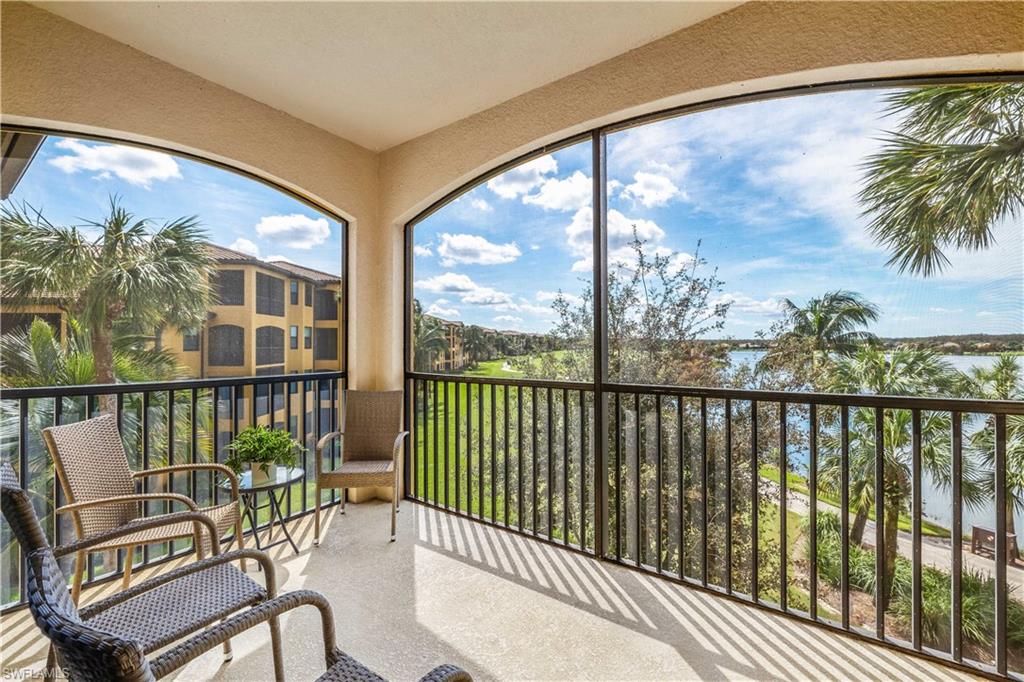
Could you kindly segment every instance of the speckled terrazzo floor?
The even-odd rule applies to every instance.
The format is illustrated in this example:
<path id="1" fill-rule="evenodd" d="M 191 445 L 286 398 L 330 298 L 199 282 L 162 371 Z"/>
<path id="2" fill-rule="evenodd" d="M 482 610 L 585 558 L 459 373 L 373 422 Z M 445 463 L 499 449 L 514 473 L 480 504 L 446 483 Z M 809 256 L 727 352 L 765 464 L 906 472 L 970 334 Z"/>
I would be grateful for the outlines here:
<path id="1" fill-rule="evenodd" d="M 301 550 L 297 556 L 282 547 L 273 549 L 281 591 L 307 587 L 325 593 L 334 607 L 340 647 L 391 680 L 412 680 L 441 662 L 453 662 L 470 671 L 477 680 L 771 679 L 930 680 L 965 679 L 956 671 L 705 594 L 493 528 L 412 504 L 402 505 L 397 543 L 387 543 L 388 508 L 380 502 L 349 506 L 345 516 L 329 512 L 322 547 L 312 548 L 312 519 L 295 520 L 292 527 Z M 201 657 L 175 675 L 179 680 L 264 680 L 273 677 L 267 629 L 263 626 L 235 639 L 234 661 L 222 665 L 219 650 Z M 287 679 L 312 680 L 324 670 L 317 612 L 308 608 L 283 619 Z M 3 669 L 42 668 L 44 645 L 24 611 L 2 618 Z M 117 589 L 113 583 L 89 591 L 87 600 Z"/>

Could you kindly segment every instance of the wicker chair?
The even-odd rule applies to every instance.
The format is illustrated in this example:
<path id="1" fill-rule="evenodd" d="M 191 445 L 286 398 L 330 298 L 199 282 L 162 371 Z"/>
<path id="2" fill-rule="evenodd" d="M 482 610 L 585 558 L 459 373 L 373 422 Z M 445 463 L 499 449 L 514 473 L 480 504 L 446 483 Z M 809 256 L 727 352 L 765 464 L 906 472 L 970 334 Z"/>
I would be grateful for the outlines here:
<path id="1" fill-rule="evenodd" d="M 144 502 L 162 500 L 181 503 L 189 510 L 202 512 L 213 520 L 220 536 L 233 527 L 239 548 L 243 547 L 242 525 L 238 497 L 238 484 L 236 475 L 224 465 L 209 463 L 183 464 L 135 472 L 130 469 L 114 415 L 104 415 L 71 424 L 43 429 L 43 437 L 54 463 L 57 475 L 68 503 L 57 509 L 57 513 L 71 513 L 79 542 L 119 528 L 144 516 L 141 507 Z M 231 481 L 231 499 L 228 503 L 202 509 L 189 497 L 171 492 L 136 493 L 137 482 L 145 478 L 194 471 L 220 472 Z M 211 549 L 209 541 L 200 537 L 194 523 L 183 522 L 175 524 L 161 524 L 127 535 L 116 535 L 106 542 L 89 544 L 90 551 L 105 551 L 125 549 L 123 588 L 130 585 L 135 547 L 193 537 L 198 559 Z M 88 554 L 84 549 L 76 553 L 71 598 L 77 604 L 81 592 L 82 574 Z"/>
<path id="2" fill-rule="evenodd" d="M 398 480 L 399 470 L 398 459 L 404 439 L 409 433 L 401 430 L 403 392 L 399 391 L 360 391 L 350 390 L 345 393 L 343 431 L 328 433 L 320 439 L 316 447 L 316 480 L 314 544 L 319 546 L 320 526 L 321 488 L 341 488 L 340 512 L 344 515 L 347 488 L 370 486 L 392 486 L 391 528 L 391 541 L 395 540 L 399 490 Z M 341 461 L 337 469 L 322 471 L 323 452 L 332 439 L 342 438 Z"/>
<path id="3" fill-rule="evenodd" d="M 158 679 L 256 625 L 269 622 L 276 680 L 284 680 L 278 616 L 304 604 L 316 607 L 320 612 L 327 671 L 320 680 L 358 682 L 382 679 L 336 647 L 331 605 L 318 593 L 302 589 L 275 597 L 274 565 L 262 551 L 244 549 L 214 556 L 168 572 L 79 610 L 69 593 L 55 557 L 79 551 L 122 534 L 154 528 L 169 521 L 200 524 L 208 531 L 212 551 L 219 552 L 216 525 L 204 513 L 189 511 L 136 520 L 92 539 L 51 550 L 27 494 L 21 489 L 10 465 L 0 463 L 0 505 L 27 561 L 26 596 L 33 619 L 52 644 L 51 653 L 71 681 L 139 682 Z M 442 665 L 427 673 L 422 682 L 470 682 L 470 676 L 456 666 Z M 245 556 L 257 561 L 262 565 L 268 588 L 262 588 L 230 563 Z M 47 676 L 53 678 L 54 658 L 47 662 Z M 161 654 L 147 656 L 163 648 Z"/>

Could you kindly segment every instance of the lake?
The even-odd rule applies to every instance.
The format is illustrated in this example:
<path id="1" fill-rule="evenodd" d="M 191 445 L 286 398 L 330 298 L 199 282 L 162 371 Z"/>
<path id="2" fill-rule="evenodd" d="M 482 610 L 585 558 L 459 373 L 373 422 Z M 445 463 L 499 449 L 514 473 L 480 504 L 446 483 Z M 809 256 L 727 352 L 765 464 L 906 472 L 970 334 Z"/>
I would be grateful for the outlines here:
<path id="1" fill-rule="evenodd" d="M 925 516 L 930 520 L 945 526 L 950 527 L 952 520 L 952 499 L 949 492 L 936 485 L 926 472 L 923 477 L 922 496 Z M 992 367 L 999 357 L 994 355 L 944 355 L 943 358 L 958 371 L 966 372 L 973 367 Z M 962 515 L 964 531 L 969 533 L 971 525 L 995 526 L 995 513 L 993 501 L 989 501 L 984 508 L 976 510 L 965 507 Z M 729 352 L 733 364 L 747 363 L 754 364 L 765 354 L 760 350 L 741 350 Z M 791 460 L 797 469 L 806 474 L 808 453 L 805 451 L 792 453 Z M 971 430 L 970 422 L 965 420 L 964 425 L 965 441 Z M 1018 513 L 1016 517 L 1018 529 L 1022 527 L 1024 515 Z M 1023 362 L 1024 358 L 1018 358 L 1018 363 Z"/>

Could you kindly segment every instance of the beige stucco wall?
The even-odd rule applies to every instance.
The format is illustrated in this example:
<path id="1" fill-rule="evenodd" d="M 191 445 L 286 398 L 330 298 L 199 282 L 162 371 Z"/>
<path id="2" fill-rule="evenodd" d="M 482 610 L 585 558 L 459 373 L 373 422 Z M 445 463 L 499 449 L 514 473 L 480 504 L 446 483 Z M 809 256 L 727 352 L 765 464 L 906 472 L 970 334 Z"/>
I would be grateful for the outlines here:
<path id="1" fill-rule="evenodd" d="M 391 388 L 402 386 L 402 226 L 411 216 L 464 182 L 514 156 L 570 134 L 630 116 L 695 101 L 786 86 L 871 77 L 998 70 L 1024 70 L 1024 3 L 854 2 L 750 3 L 378 154 L 35 7 L 5 2 L 2 7 L 2 110 L 4 121 L 56 125 L 70 130 L 111 134 L 151 142 L 228 162 L 289 187 L 352 220 L 349 261 L 350 365 L 353 386 Z"/>

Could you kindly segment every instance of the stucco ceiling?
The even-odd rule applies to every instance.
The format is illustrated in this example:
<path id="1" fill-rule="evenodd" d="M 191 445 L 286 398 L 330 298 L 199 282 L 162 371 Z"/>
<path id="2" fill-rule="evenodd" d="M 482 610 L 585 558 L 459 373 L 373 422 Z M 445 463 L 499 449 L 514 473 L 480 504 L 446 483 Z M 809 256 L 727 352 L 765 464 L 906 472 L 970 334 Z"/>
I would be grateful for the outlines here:
<path id="1" fill-rule="evenodd" d="M 374 150 L 385 149 L 737 6 L 740 2 L 583 2 L 561 3 L 501 2 L 457 3 L 325 2 L 35 2 L 40 7 Z"/>

